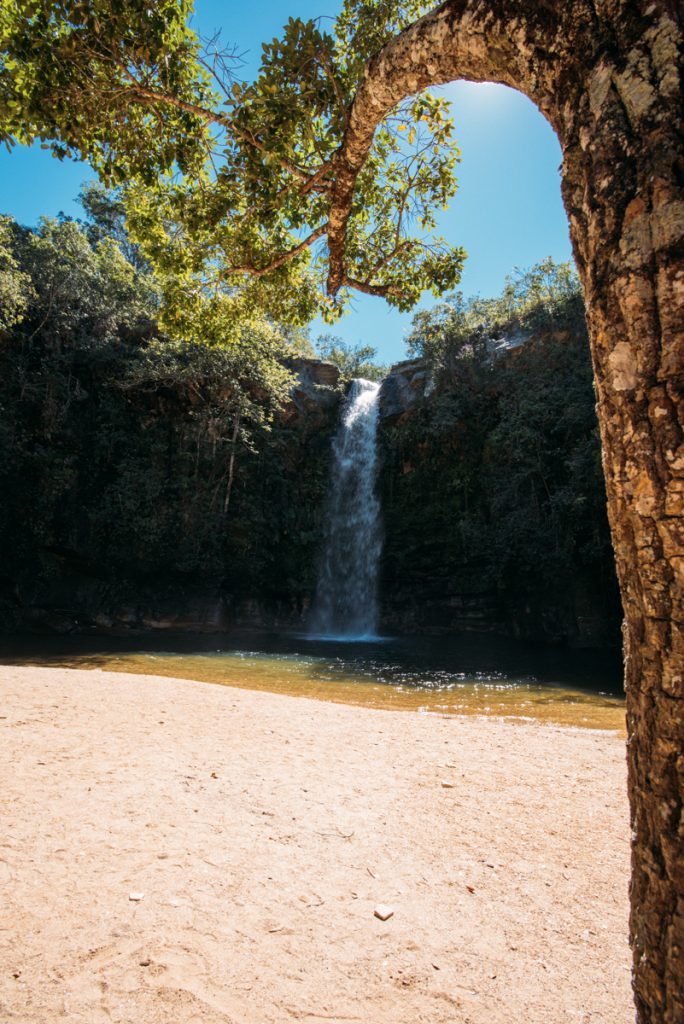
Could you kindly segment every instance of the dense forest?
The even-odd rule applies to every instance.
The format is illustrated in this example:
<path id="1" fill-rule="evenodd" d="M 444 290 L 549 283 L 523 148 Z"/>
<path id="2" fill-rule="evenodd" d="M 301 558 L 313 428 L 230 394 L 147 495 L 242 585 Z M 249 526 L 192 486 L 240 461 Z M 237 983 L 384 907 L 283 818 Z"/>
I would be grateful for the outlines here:
<path id="1" fill-rule="evenodd" d="M 117 198 L 94 186 L 84 193 L 85 220 L 44 221 L 35 231 L 2 222 L 3 347 L 0 399 L 0 549 L 3 567 L 1 616 L 4 629 L 172 626 L 219 629 L 233 622 L 302 624 L 314 588 L 331 441 L 346 383 L 353 376 L 380 376 L 370 345 L 351 350 L 333 336 L 320 339 L 315 351 L 304 334 L 253 318 L 227 344 L 199 338 L 181 343 L 158 334 L 156 280 L 127 236 Z M 408 347 L 415 360 L 390 372 L 381 390 L 381 480 L 385 529 L 381 602 L 385 627 L 421 630 L 497 628 L 543 639 L 588 643 L 616 642 L 618 606 L 605 513 L 589 356 L 578 284 L 568 267 L 546 263 L 510 282 L 500 299 L 465 301 L 461 295 L 416 316 Z M 393 393 L 403 387 L 410 396 L 397 403 Z"/>

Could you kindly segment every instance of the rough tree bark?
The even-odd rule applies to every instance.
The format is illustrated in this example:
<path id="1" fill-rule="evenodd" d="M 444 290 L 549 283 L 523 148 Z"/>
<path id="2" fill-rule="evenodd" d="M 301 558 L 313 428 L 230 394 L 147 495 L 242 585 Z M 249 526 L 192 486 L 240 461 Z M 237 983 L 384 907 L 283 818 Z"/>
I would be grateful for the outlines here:
<path id="1" fill-rule="evenodd" d="M 517 88 L 533 100 L 556 130 L 563 150 L 562 189 L 575 254 L 585 294 L 595 374 L 610 518 L 624 608 L 629 778 L 633 839 L 630 927 L 634 962 L 633 982 L 638 1020 L 646 1024 L 684 1023 L 684 444 L 684 112 L 682 101 L 684 9 L 677 0 L 450 0 L 398 36 L 372 61 L 354 103 L 344 143 L 336 159 L 336 184 L 329 221 L 330 265 L 329 288 L 333 293 L 343 284 L 346 225 L 355 184 L 379 121 L 399 100 L 427 86 L 458 79 L 501 82 Z"/>

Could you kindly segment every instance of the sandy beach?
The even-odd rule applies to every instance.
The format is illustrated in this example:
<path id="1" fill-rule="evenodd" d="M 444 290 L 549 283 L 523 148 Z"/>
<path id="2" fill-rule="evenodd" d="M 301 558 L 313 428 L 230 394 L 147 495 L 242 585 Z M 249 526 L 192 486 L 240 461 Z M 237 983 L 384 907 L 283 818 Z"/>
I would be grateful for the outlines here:
<path id="1" fill-rule="evenodd" d="M 0 668 L 0 889 L 0 1023 L 269 1024 L 362 1021 L 371 1024 L 624 1024 L 632 1015 L 627 934 L 629 856 L 624 741 L 615 734 L 532 724 L 372 710 L 172 679 L 81 670 L 4 666 Z M 394 912 L 384 923 L 373 913 L 381 905 Z"/>

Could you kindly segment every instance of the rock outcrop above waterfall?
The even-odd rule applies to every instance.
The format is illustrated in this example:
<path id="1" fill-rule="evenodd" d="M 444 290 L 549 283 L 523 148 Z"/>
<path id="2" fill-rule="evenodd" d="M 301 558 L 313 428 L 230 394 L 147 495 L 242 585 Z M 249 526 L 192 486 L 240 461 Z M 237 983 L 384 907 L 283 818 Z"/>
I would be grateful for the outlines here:
<path id="1" fill-rule="evenodd" d="M 382 382 L 380 390 L 380 406 L 379 411 L 381 419 L 388 421 L 396 421 L 413 407 L 419 400 L 423 399 L 430 388 L 430 375 L 424 360 L 406 360 L 392 366 L 388 374 Z"/>
<path id="2" fill-rule="evenodd" d="M 298 383 L 295 387 L 302 390 L 313 389 L 322 387 L 329 388 L 335 388 L 339 383 L 341 374 L 339 368 L 329 361 L 302 356 L 288 358 L 284 363 L 297 375 Z"/>
<path id="3" fill-rule="evenodd" d="M 322 413 L 324 418 L 338 405 L 341 397 L 340 386 L 340 369 L 332 363 L 322 360 L 305 357 L 293 357 L 285 360 L 285 365 L 297 376 L 290 393 L 290 398 L 280 415 L 281 420 L 290 422 L 298 417 L 316 415 Z"/>
<path id="4" fill-rule="evenodd" d="M 407 413 L 431 393 L 435 386 L 435 380 L 425 359 L 410 359 L 392 365 L 387 375 L 382 382 L 380 393 L 380 417 L 384 420 L 397 423 Z M 534 340 L 529 332 L 519 331 L 488 340 L 483 348 L 491 362 L 504 357 Z"/>

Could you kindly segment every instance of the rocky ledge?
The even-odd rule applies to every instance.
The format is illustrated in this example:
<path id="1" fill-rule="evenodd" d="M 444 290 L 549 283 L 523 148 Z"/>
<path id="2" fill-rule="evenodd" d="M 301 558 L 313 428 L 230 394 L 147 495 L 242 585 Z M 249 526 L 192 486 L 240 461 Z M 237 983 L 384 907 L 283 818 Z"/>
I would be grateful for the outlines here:
<path id="1" fill-rule="evenodd" d="M 431 378 L 425 362 L 421 360 L 406 360 L 392 366 L 388 374 L 382 381 L 379 399 L 380 404 L 379 408 L 381 419 L 399 423 L 402 418 L 413 406 L 429 392 L 431 385 Z"/>

